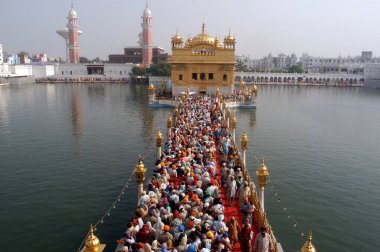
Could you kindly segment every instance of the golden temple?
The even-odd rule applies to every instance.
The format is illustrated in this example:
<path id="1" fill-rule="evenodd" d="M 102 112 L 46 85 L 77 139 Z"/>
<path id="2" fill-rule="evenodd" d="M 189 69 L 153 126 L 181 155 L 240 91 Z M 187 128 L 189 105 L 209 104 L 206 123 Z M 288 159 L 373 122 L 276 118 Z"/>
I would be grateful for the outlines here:
<path id="1" fill-rule="evenodd" d="M 196 36 L 188 38 L 185 43 L 180 34 L 176 33 L 171 39 L 172 49 L 172 59 L 171 63 L 172 67 L 171 77 L 172 83 L 172 93 L 175 97 L 188 89 L 192 92 L 208 94 L 215 94 L 218 87 L 222 94 L 232 94 L 234 82 L 235 54 L 235 48 L 236 40 L 230 33 L 225 37 L 223 43 L 216 37 L 210 36 L 205 29 L 205 25 L 203 22 L 201 32 Z"/>

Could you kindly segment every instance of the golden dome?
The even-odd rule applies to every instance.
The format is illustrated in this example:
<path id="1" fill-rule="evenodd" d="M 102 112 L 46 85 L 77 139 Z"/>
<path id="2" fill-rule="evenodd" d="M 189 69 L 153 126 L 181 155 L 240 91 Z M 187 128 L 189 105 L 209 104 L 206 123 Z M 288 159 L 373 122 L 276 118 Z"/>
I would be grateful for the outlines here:
<path id="1" fill-rule="evenodd" d="M 224 43 L 228 44 L 232 44 L 236 43 L 236 41 L 234 37 L 234 36 L 231 35 L 230 30 L 229 33 L 227 36 L 226 38 L 225 36 Z"/>
<path id="2" fill-rule="evenodd" d="M 316 250 L 313 244 L 312 243 L 312 233 L 310 228 L 308 236 L 308 241 L 306 241 L 306 242 L 301 249 L 300 252 L 316 252 Z"/>
<path id="3" fill-rule="evenodd" d="M 264 159 L 262 159 L 260 163 L 260 165 L 258 171 L 256 171 L 256 173 L 258 180 L 258 185 L 261 187 L 259 188 L 264 188 L 268 182 L 268 178 L 269 174 L 267 168 L 264 163 Z"/>
<path id="4" fill-rule="evenodd" d="M 263 158 L 260 163 L 259 170 L 261 173 L 267 173 L 267 168 L 264 162 L 264 158 Z"/>
<path id="5" fill-rule="evenodd" d="M 217 47 L 222 47 L 222 45 L 220 41 L 217 37 L 215 37 L 214 46 Z"/>
<path id="6" fill-rule="evenodd" d="M 177 32 L 175 32 L 177 33 L 173 36 L 171 40 L 172 44 L 181 44 L 183 43 L 183 39 L 181 35 Z"/>
<path id="7" fill-rule="evenodd" d="M 214 46 L 215 44 L 215 38 L 210 36 L 205 30 L 205 25 L 203 22 L 202 27 L 202 31 L 192 39 L 192 44 L 195 45 L 210 45 Z"/>
<path id="8" fill-rule="evenodd" d="M 94 230 L 92 225 L 91 223 L 90 228 L 89 234 L 88 236 L 85 243 L 85 247 L 84 252 L 97 252 L 99 248 L 100 242 L 99 240 L 93 233 Z"/>

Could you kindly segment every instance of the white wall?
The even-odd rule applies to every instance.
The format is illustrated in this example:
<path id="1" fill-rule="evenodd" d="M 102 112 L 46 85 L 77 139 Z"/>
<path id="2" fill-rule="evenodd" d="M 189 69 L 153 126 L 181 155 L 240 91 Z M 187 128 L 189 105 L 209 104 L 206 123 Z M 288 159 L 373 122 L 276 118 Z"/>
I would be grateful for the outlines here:
<path id="1" fill-rule="evenodd" d="M 129 75 L 134 65 L 132 64 L 106 64 L 108 63 L 104 64 L 104 74 L 102 75 L 88 75 L 87 72 L 87 64 L 60 64 L 55 66 L 55 76 L 58 77 L 89 77 L 91 76 L 96 77 L 98 76 L 114 78 L 129 78 L 130 76 Z"/>
<path id="2" fill-rule="evenodd" d="M 3 62 L 3 55 L 2 44 L 0 44 L 0 64 L 4 63 Z"/>

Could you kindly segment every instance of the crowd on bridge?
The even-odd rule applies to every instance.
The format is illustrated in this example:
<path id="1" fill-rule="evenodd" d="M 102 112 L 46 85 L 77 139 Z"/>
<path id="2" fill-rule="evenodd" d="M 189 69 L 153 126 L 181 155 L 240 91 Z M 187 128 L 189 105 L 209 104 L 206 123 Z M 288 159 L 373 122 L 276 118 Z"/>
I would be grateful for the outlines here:
<path id="1" fill-rule="evenodd" d="M 231 251 L 239 245 L 241 251 L 271 251 L 272 247 L 271 239 L 263 227 L 258 235 L 257 228 L 250 226 L 255 223 L 253 216 L 255 208 L 251 201 L 251 191 L 248 182 L 244 180 L 241 168 L 241 159 L 234 147 L 228 128 L 225 123 L 217 97 L 201 96 L 196 98 L 189 98 L 183 103 L 175 120 L 174 127 L 169 129 L 168 138 L 161 156 L 155 163 L 154 173 L 140 197 L 133 217 L 127 225 L 127 229 L 119 243 L 118 251 L 128 252 L 132 251 L 143 252 L 155 251 L 160 252 L 192 252 Z M 224 215 L 226 207 L 237 207 L 241 213 L 241 219 Z M 227 200 L 221 198 L 225 192 Z M 251 243 L 255 236 L 257 241 Z"/>

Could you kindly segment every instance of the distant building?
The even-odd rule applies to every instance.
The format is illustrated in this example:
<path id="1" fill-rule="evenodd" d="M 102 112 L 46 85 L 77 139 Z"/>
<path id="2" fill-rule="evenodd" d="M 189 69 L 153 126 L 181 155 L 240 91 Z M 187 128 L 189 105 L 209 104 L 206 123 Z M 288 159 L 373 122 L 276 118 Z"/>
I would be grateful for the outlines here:
<path id="1" fill-rule="evenodd" d="M 340 56 L 335 58 L 333 57 L 329 58 L 321 57 L 317 57 L 311 56 L 305 53 L 300 58 L 300 63 L 303 69 L 308 72 L 313 73 L 345 73 L 362 74 L 366 64 L 380 64 L 380 58 L 373 57 L 372 51 L 363 51 L 361 56 L 351 57 L 342 57 Z"/>
<path id="2" fill-rule="evenodd" d="M 288 69 L 289 67 L 297 64 L 297 57 L 294 53 L 289 56 L 282 53 L 281 53 L 276 57 L 269 53 L 268 55 L 261 59 L 251 59 L 247 56 L 236 56 L 236 60 L 241 62 L 249 69 L 251 69 L 255 71 L 268 71 L 277 70 L 282 71 Z"/>
<path id="3" fill-rule="evenodd" d="M 102 64 L 103 63 L 98 64 L 94 63 L 95 64 L 82 64 L 59 64 L 55 65 L 55 71 L 54 78 L 83 78 L 87 77 L 100 78 L 129 78 L 129 75 L 134 65 L 132 64 L 108 64 L 110 63 Z"/>
<path id="4" fill-rule="evenodd" d="M 153 46 L 152 31 L 152 17 L 151 12 L 147 4 L 142 16 L 142 22 L 141 26 L 143 31 L 137 36 L 139 37 L 138 46 L 130 46 L 124 48 L 124 54 L 113 54 L 109 55 L 109 63 L 116 63 L 123 64 L 127 63 L 140 64 L 143 66 L 148 67 L 152 64 L 156 64 L 162 62 L 167 62 L 169 56 L 161 47 Z"/>
<path id="5" fill-rule="evenodd" d="M 123 64 L 125 63 L 142 64 L 143 60 L 143 49 L 140 47 L 128 47 L 124 48 L 124 54 L 121 54 L 109 55 L 109 62 L 112 63 L 119 63 Z M 168 54 L 166 53 L 165 52 L 163 48 L 157 47 L 153 47 L 152 50 L 152 55 L 153 55 L 151 63 L 156 64 L 162 62 L 166 62 L 168 59 Z"/>
<path id="6" fill-rule="evenodd" d="M 30 64 L 32 62 L 27 53 L 21 53 L 18 55 L 20 60 L 20 64 Z"/>
<path id="7" fill-rule="evenodd" d="M 18 64 L 20 64 L 20 57 L 16 54 L 12 54 L 4 53 L 3 57 L 4 63 L 7 63 L 11 65 Z"/>
<path id="8" fill-rule="evenodd" d="M 37 53 L 39 54 L 34 54 L 32 58 L 32 61 L 35 62 L 47 62 L 48 60 L 47 55 L 44 53 Z"/>

